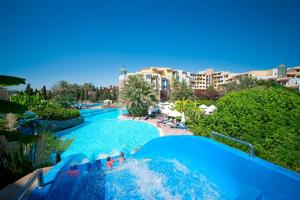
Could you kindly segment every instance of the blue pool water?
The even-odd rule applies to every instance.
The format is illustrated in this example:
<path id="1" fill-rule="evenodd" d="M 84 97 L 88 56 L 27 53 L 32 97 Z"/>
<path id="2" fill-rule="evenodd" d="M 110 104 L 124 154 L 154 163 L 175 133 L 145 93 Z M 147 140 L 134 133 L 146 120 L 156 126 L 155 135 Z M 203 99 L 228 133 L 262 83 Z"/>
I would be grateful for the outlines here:
<path id="1" fill-rule="evenodd" d="M 104 158 L 108 155 L 118 155 L 120 151 L 124 151 L 126 153 L 130 153 L 136 148 L 143 145 L 153 139 L 159 137 L 159 133 L 156 127 L 148 124 L 130 120 L 123 120 L 117 119 L 117 118 L 123 110 L 115 109 L 105 109 L 101 110 L 84 110 L 80 112 L 84 118 L 85 122 L 77 127 L 57 133 L 57 135 L 63 138 L 70 138 L 74 139 L 73 143 L 69 147 L 62 155 L 63 159 L 73 154 L 81 153 L 86 155 L 90 160 L 94 160 Z"/>
<path id="2" fill-rule="evenodd" d="M 65 200 L 82 199 L 129 200 L 134 199 L 165 200 L 197 199 L 212 200 L 277 200 L 286 199 L 297 200 L 300 196 L 300 174 L 288 170 L 256 157 L 251 157 L 245 153 L 207 138 L 194 136 L 177 136 L 159 137 L 155 127 L 139 122 L 117 120 L 116 117 L 120 114 L 118 109 L 103 113 L 96 111 L 83 113 L 87 121 L 80 127 L 59 133 L 63 137 L 76 136 L 78 140 L 64 154 L 64 159 L 50 170 L 45 176 L 46 185 L 41 189 L 35 189 L 30 198 L 31 200 L 50 199 Z M 102 155 L 101 151 L 110 154 L 123 148 L 127 151 L 130 151 L 142 143 L 146 143 L 141 149 L 132 155 L 126 154 L 127 162 L 121 165 L 116 162 L 111 170 L 105 167 L 105 159 L 95 159 L 96 156 Z M 108 127 L 111 132 L 99 131 L 102 127 Z M 99 146 L 109 142 L 99 152 Z M 94 136 L 88 139 L 83 137 L 89 134 Z M 118 136 L 118 132 L 121 132 L 122 137 Z M 74 154 L 80 152 L 85 154 Z M 103 139 L 99 135 L 104 135 Z"/>

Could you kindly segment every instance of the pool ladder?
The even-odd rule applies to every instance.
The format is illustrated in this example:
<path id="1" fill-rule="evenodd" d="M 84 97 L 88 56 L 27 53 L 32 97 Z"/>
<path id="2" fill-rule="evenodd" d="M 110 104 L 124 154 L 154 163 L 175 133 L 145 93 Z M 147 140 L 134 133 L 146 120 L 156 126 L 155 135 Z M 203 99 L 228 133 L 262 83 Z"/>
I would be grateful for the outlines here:
<path id="1" fill-rule="evenodd" d="M 241 144 L 248 146 L 250 148 L 250 152 L 249 154 L 252 159 L 254 156 L 254 147 L 253 145 L 249 143 L 235 138 L 222 134 L 212 131 L 211 130 L 210 137 L 212 139 L 214 139 L 214 136 L 218 136 L 223 138 L 228 139 Z"/>

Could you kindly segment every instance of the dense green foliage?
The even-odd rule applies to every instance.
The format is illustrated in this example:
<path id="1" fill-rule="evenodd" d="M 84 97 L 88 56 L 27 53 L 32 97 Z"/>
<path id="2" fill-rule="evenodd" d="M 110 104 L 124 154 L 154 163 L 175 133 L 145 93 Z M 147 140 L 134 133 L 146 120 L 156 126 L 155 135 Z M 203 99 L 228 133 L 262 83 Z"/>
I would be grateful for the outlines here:
<path id="1" fill-rule="evenodd" d="M 21 105 L 17 103 L 4 100 L 1 100 L 0 98 L 0 113 L 14 113 L 19 114 L 24 113 L 27 109 L 27 107 L 23 105 Z"/>
<path id="2" fill-rule="evenodd" d="M 203 112 L 199 107 L 199 103 L 196 101 L 187 100 L 185 101 L 176 101 L 175 104 L 175 110 L 185 113 L 186 118 L 187 116 L 188 121 L 186 122 L 188 126 L 190 124 L 195 124 L 204 117 L 204 113 Z"/>
<path id="3" fill-rule="evenodd" d="M 194 93 L 193 92 L 191 86 L 190 86 L 185 82 L 180 82 L 175 79 L 172 79 L 171 89 L 171 93 L 170 95 L 171 101 L 175 101 L 180 100 L 180 101 L 189 100 L 195 99 Z"/>
<path id="4" fill-rule="evenodd" d="M 25 84 L 25 79 L 17 77 L 10 76 L 0 75 L 0 86 L 10 86 L 22 84 Z"/>
<path id="5" fill-rule="evenodd" d="M 214 105 L 216 105 L 216 102 L 218 101 L 214 100 L 203 99 L 199 99 L 194 102 L 198 105 L 196 106 L 199 106 L 203 104 L 207 106 Z"/>
<path id="6" fill-rule="evenodd" d="M 40 96 L 36 95 L 32 96 L 24 94 L 25 95 L 19 95 L 13 96 L 11 97 L 12 101 L 17 103 L 23 105 L 27 106 L 29 110 L 37 114 L 38 114 L 39 119 L 60 120 L 64 120 L 69 119 L 80 116 L 80 114 L 78 110 L 74 109 L 67 109 L 63 107 L 59 104 L 46 100 L 45 100 Z"/>
<path id="7" fill-rule="evenodd" d="M 255 152 L 257 156 L 293 170 L 300 171 L 300 98 L 299 96 L 284 89 L 271 87 L 258 87 L 229 93 L 219 100 L 217 104 L 217 112 L 208 116 L 202 116 L 195 120 L 189 122 L 189 127 L 197 134 L 207 136 L 210 131 L 215 131 L 252 143 L 255 147 Z M 188 118 L 190 121 L 192 118 Z M 237 147 L 244 149 L 243 147 Z"/>
<path id="8" fill-rule="evenodd" d="M 9 132 L 1 131 L 0 135 L 4 134 L 8 141 L 14 141 L 18 140 L 17 146 L 17 150 L 10 150 L 9 153 L 4 151 L 0 151 L 0 168 L 1 172 L 0 177 L 0 188 L 16 180 L 38 168 L 52 165 L 51 155 L 56 152 L 61 152 L 65 150 L 69 146 L 73 140 L 71 139 L 65 140 L 61 140 L 52 133 L 44 133 L 40 135 L 36 136 L 28 136 L 15 132 Z M 35 156 L 32 159 L 28 154 L 29 152 L 33 152 Z"/>
<path id="9" fill-rule="evenodd" d="M 241 77 L 240 79 L 239 77 L 238 83 L 236 82 L 231 82 L 226 84 L 224 90 L 225 88 L 225 92 L 229 92 L 234 91 L 241 90 L 254 87 L 258 85 L 257 82 L 258 80 L 254 78 L 248 77 Z"/>
<path id="10" fill-rule="evenodd" d="M 39 118 L 62 119 L 71 118 L 75 116 L 79 116 L 79 112 L 75 110 L 67 110 L 58 105 L 48 101 L 44 101 L 46 88 L 42 90 L 43 97 L 38 96 L 29 96 L 39 92 L 31 90 L 30 85 L 26 86 L 25 95 L 12 96 L 11 98 L 15 102 L 11 102 L 6 100 L 0 100 L 0 172 L 0 188 L 16 180 L 29 173 L 33 170 L 40 167 L 51 165 L 50 159 L 50 155 L 57 151 L 60 152 L 66 149 L 68 145 L 73 141 L 69 140 L 62 141 L 51 133 L 45 133 L 37 135 L 29 135 L 19 132 L 17 127 L 30 123 L 31 116 L 27 114 L 22 114 L 29 109 L 39 114 Z M 13 85 L 25 83 L 25 79 L 14 77 L 1 76 L 1 85 Z"/>
<path id="11" fill-rule="evenodd" d="M 64 107 L 69 107 L 75 103 L 80 102 L 88 101 L 93 102 L 101 102 L 107 99 L 114 101 L 118 100 L 118 87 L 113 86 L 107 87 L 96 87 L 91 83 L 84 83 L 83 85 L 73 84 L 66 81 L 59 81 L 48 91 L 44 85 L 40 90 L 36 89 L 34 91 L 28 83 L 24 92 L 25 94 L 30 96 L 34 95 L 38 95 L 42 97 L 46 100 L 54 101 L 60 104 Z"/>
<path id="12" fill-rule="evenodd" d="M 150 84 L 146 81 L 142 75 L 129 75 L 124 87 L 122 94 L 122 99 L 124 100 L 128 110 L 129 114 L 136 116 L 145 116 L 147 113 L 149 108 L 153 103 L 157 101 L 155 94 Z"/>

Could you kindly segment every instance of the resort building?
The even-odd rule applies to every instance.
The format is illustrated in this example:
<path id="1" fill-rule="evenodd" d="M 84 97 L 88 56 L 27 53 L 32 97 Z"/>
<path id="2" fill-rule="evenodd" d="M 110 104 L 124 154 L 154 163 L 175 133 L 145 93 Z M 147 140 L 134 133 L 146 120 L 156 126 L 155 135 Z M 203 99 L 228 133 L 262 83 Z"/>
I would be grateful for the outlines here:
<path id="1" fill-rule="evenodd" d="M 166 101 L 170 94 L 170 88 L 172 79 L 175 79 L 181 82 L 185 82 L 190 85 L 196 95 L 198 96 L 202 94 L 210 87 L 221 90 L 225 84 L 232 82 L 238 82 L 240 78 L 246 77 L 250 77 L 255 78 L 259 80 L 269 80 L 267 79 L 275 80 L 281 84 L 288 87 L 299 88 L 300 82 L 300 66 L 296 67 L 288 68 L 284 65 L 280 65 L 279 67 L 266 70 L 255 70 L 243 73 L 234 73 L 226 71 L 214 71 L 211 67 L 203 71 L 193 72 L 186 72 L 182 70 L 176 70 L 169 67 L 149 67 L 143 68 L 137 72 L 133 73 L 127 73 L 127 71 L 123 66 L 120 71 L 119 82 L 119 90 L 121 91 L 125 84 L 126 78 L 129 75 L 138 74 L 142 74 L 145 78 L 145 80 L 151 84 L 158 97 L 159 101 Z"/>
<path id="2" fill-rule="evenodd" d="M 179 72 L 168 67 L 152 67 L 144 68 L 135 73 L 127 73 L 127 71 L 123 66 L 120 71 L 119 80 L 119 87 L 120 93 L 124 87 L 127 75 L 131 75 L 138 74 L 142 74 L 147 82 L 152 86 L 159 100 L 163 101 L 167 100 L 168 97 L 170 93 L 170 87 L 172 78 L 183 81 L 188 81 L 187 74 L 184 72 Z"/>
<path id="3" fill-rule="evenodd" d="M 239 78 L 246 77 L 251 77 L 260 80 L 275 80 L 279 83 L 287 87 L 296 88 L 300 88 L 300 66 L 299 66 L 288 68 L 285 65 L 281 64 L 278 68 L 274 68 L 267 70 L 259 70 L 251 71 L 244 73 L 238 74 L 234 76 L 229 79 L 229 82 L 238 82 Z"/>
<path id="4" fill-rule="evenodd" d="M 221 71 L 213 72 L 215 71 L 211 68 L 209 68 L 204 71 L 200 71 L 196 73 L 191 73 L 192 80 L 194 80 L 194 82 L 192 84 L 192 88 L 197 96 L 203 93 L 211 86 L 217 89 L 221 86 L 230 82 L 234 80 L 233 77 L 237 75 L 238 74 L 222 71 Z"/>

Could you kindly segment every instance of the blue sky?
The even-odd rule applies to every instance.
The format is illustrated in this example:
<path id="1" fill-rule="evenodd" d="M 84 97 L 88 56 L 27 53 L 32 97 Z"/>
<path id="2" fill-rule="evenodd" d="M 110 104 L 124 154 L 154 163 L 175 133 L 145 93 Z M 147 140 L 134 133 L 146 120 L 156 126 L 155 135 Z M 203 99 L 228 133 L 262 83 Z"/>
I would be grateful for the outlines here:
<path id="1" fill-rule="evenodd" d="M 235 72 L 241 72 L 256 69 L 265 69 L 277 66 L 281 63 L 291 66 L 300 64 L 300 1 L 281 0 L 229 0 L 183 1 L 169 0 L 105 1 L 97 0 L 93 1 L 35 0 L 24 1 L 2 0 L 0 4 L 0 74 L 19 76 L 27 79 L 27 83 L 31 83 L 33 87 L 51 86 L 59 80 L 67 80 L 74 83 L 94 82 L 95 86 L 117 84 L 120 65 L 125 65 L 130 72 L 146 66 L 168 66 L 189 71 L 198 71 L 210 67 L 220 70 L 227 70 Z"/>

